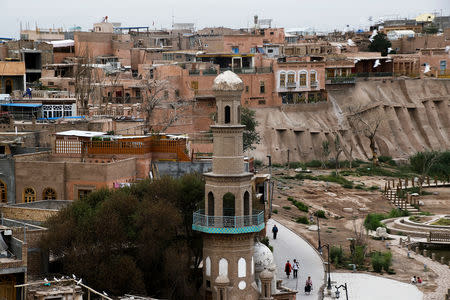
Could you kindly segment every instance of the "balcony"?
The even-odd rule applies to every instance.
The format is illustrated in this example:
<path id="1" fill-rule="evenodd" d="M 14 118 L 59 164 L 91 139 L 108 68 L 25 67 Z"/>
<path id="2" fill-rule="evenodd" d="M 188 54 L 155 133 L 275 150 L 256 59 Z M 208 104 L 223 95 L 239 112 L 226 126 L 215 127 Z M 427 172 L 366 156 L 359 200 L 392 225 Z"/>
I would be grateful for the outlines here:
<path id="1" fill-rule="evenodd" d="M 317 88 L 318 86 L 318 81 L 312 81 L 314 82 L 310 82 L 311 89 L 312 88 Z"/>
<path id="2" fill-rule="evenodd" d="M 353 84 L 356 82 L 356 78 L 353 76 L 348 76 L 344 77 L 333 77 L 327 78 L 327 84 Z"/>
<path id="3" fill-rule="evenodd" d="M 252 215 L 236 216 L 212 216 L 206 215 L 204 210 L 199 210 L 193 213 L 193 220 L 192 229 L 198 231 L 214 234 L 238 234 L 255 232 L 259 232 L 265 227 L 264 218 L 264 212 L 254 210 Z"/>
<path id="4" fill-rule="evenodd" d="M 287 88 L 296 88 L 296 82 L 287 82 L 286 85 Z"/>

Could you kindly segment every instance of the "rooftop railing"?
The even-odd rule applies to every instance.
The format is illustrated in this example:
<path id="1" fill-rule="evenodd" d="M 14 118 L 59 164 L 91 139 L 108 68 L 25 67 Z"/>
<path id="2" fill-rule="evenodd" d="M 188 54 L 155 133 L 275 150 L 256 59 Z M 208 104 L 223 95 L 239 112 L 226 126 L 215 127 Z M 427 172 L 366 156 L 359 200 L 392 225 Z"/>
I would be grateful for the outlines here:
<path id="1" fill-rule="evenodd" d="M 265 227 L 264 218 L 264 212 L 260 211 L 254 210 L 251 215 L 247 215 L 237 216 L 233 215 L 215 216 L 206 215 L 204 210 L 199 210 L 193 213 L 193 224 L 192 226 L 193 230 L 209 233 L 218 234 L 235 234 L 255 232 L 261 231 Z M 232 214 L 230 212 L 225 211 L 225 214 Z"/>

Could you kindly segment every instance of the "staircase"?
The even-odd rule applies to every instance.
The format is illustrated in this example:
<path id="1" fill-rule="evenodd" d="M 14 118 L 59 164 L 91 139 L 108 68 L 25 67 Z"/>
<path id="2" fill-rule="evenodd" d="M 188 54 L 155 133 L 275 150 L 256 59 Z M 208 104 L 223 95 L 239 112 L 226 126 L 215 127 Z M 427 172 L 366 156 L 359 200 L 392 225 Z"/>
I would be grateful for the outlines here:
<path id="1" fill-rule="evenodd" d="M 397 191 L 397 189 L 387 189 L 384 193 L 385 198 L 392 204 L 397 208 L 400 209 L 408 211 L 411 215 L 414 215 L 419 214 L 419 210 L 413 206 L 418 204 L 417 198 L 412 196 L 408 193 L 406 197 L 399 197 Z"/>

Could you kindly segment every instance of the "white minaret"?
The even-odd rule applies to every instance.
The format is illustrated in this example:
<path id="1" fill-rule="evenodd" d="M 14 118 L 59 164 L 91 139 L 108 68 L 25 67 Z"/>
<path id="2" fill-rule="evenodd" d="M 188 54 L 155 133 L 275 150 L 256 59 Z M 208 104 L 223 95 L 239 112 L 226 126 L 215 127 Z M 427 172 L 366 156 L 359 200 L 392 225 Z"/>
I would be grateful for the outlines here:
<path id="1" fill-rule="evenodd" d="M 216 124 L 210 127 L 213 133 L 214 145 L 212 164 L 212 172 L 204 174 L 206 183 L 205 188 L 205 209 L 194 213 L 193 229 L 204 233 L 203 238 L 203 286 L 205 294 L 205 299 L 259 299 L 259 290 L 255 282 L 253 254 L 254 248 L 254 235 L 265 227 L 264 212 L 252 210 L 252 188 L 251 181 L 253 174 L 244 171 L 243 140 L 243 131 L 245 126 L 241 125 L 240 115 L 241 105 L 241 95 L 243 88 L 243 82 L 236 74 L 230 71 L 226 71 L 215 78 L 213 88 L 216 99 L 217 111 L 217 119 Z"/>

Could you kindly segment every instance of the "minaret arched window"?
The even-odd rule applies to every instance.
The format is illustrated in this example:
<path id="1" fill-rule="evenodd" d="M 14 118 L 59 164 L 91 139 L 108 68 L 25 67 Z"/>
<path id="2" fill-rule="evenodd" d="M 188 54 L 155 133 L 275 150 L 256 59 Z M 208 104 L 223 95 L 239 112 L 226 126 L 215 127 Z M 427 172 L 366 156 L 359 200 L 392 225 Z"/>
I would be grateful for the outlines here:
<path id="1" fill-rule="evenodd" d="M 5 183 L 1 180 L 0 181 L 0 202 L 7 202 L 7 187 Z"/>
<path id="2" fill-rule="evenodd" d="M 229 217 L 234 216 L 234 206 L 235 198 L 233 194 L 229 192 L 224 195 L 223 196 L 223 205 L 222 203 L 223 211 L 223 215 Z M 234 219 L 228 218 L 227 218 L 223 221 L 225 222 L 224 226 L 229 227 L 234 227 Z"/>
<path id="3" fill-rule="evenodd" d="M 237 123 L 240 124 L 241 124 L 241 108 L 240 104 L 237 108 L 237 116 L 238 120 Z"/>
<path id="4" fill-rule="evenodd" d="M 214 196 L 212 192 L 209 192 L 208 195 L 208 214 L 209 216 L 213 216 L 214 214 Z"/>
<path id="5" fill-rule="evenodd" d="M 227 124 L 231 122 L 231 110 L 230 106 L 226 105 L 228 106 L 225 106 L 225 111 L 224 109 L 225 114 L 225 118 L 224 120 L 225 124 Z"/>
<path id="6" fill-rule="evenodd" d="M 250 195 L 248 191 L 247 190 L 244 194 L 244 215 L 250 215 Z"/>

